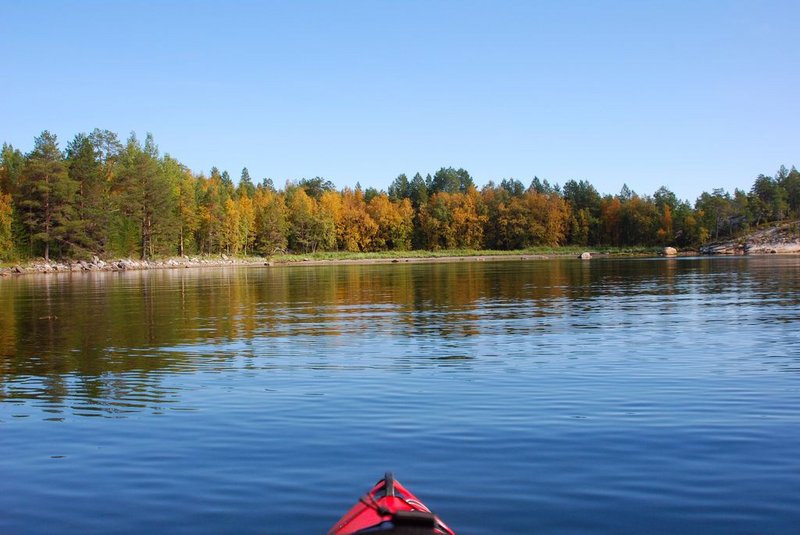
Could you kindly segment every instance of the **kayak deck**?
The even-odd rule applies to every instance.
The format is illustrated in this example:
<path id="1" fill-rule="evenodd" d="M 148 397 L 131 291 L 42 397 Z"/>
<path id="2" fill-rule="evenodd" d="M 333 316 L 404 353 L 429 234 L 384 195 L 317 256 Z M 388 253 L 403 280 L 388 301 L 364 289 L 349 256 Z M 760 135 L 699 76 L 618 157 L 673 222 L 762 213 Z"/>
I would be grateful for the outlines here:
<path id="1" fill-rule="evenodd" d="M 327 535 L 342 535 L 366 533 L 373 533 L 401 535 L 433 534 L 440 535 L 456 535 L 453 531 L 433 513 L 417 497 L 401 484 L 395 480 L 392 474 L 388 473 L 332 527 Z"/>

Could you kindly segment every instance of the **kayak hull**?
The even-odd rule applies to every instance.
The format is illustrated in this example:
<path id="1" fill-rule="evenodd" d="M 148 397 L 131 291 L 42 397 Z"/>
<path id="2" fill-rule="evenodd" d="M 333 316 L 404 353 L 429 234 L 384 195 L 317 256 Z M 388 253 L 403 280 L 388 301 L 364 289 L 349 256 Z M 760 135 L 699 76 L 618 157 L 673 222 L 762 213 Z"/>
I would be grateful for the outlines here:
<path id="1" fill-rule="evenodd" d="M 391 533 L 428 533 L 440 535 L 456 535 L 453 531 L 446 525 L 418 498 L 405 487 L 394 479 L 390 473 L 383 478 L 342 517 L 329 531 L 327 535 L 348 535 L 360 533 L 380 533 L 384 531 Z"/>

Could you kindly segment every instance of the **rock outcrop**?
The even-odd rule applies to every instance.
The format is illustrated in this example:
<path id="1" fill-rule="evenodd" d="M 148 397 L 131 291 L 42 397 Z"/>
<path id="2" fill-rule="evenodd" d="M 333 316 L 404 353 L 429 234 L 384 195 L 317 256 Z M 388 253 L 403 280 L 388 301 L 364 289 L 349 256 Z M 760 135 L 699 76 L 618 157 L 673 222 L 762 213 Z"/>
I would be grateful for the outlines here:
<path id="1" fill-rule="evenodd" d="M 800 222 L 793 222 L 770 228 L 756 231 L 744 237 L 734 240 L 715 242 L 702 246 L 699 250 L 701 254 L 715 255 L 758 254 L 800 253 Z"/>

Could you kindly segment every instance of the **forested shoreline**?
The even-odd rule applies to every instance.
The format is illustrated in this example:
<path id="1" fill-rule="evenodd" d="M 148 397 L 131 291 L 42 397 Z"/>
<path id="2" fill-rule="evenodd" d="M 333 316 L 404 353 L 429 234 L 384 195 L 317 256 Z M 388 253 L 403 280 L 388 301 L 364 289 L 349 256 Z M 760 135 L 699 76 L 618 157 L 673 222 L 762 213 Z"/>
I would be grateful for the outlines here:
<path id="1" fill-rule="evenodd" d="M 617 194 L 600 194 L 588 180 L 570 180 L 559 186 L 535 177 L 529 184 L 510 178 L 478 188 L 467 170 L 444 167 L 432 174 L 398 175 L 386 191 L 351 186 L 339 190 L 323 177 L 288 181 L 281 190 L 268 177 L 255 182 L 244 167 L 236 184 L 227 172 L 212 168 L 208 176 L 195 173 L 168 154 L 161 155 L 151 133 L 141 142 L 133 133 L 124 143 L 111 131 L 96 129 L 88 134 L 77 134 L 62 151 L 55 135 L 45 131 L 35 139 L 34 148 L 26 155 L 5 142 L 0 157 L 0 260 L 43 257 L 47 259 L 84 258 L 91 256 L 142 258 L 195 254 L 268 255 L 283 252 L 350 251 L 354 252 L 457 249 L 515 250 L 538 246 L 698 246 L 710 240 L 728 237 L 766 223 L 800 217 L 800 172 L 783 166 L 772 176 L 756 176 L 750 191 L 717 189 L 703 193 L 692 205 L 663 186 L 651 195 L 639 195 L 626 186 Z"/>

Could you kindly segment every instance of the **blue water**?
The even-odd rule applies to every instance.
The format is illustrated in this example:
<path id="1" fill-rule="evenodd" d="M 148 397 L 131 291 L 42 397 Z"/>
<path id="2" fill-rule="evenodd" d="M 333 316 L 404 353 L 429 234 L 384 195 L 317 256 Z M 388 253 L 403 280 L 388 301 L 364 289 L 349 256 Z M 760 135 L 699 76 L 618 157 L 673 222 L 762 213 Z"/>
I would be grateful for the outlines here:
<path id="1" fill-rule="evenodd" d="M 611 533 L 797 534 L 800 513 L 800 256 L 688 259 L 608 259 L 214 269 L 29 277 L 0 280 L 0 533 L 217 533 L 322 534 L 388 469 L 461 534 L 540 533 L 552 534 Z"/>

